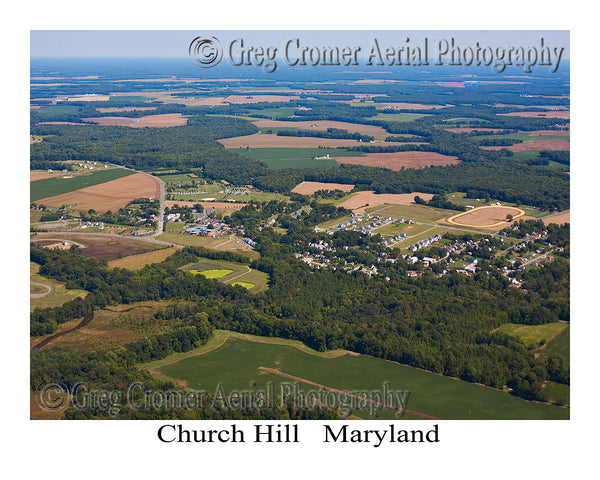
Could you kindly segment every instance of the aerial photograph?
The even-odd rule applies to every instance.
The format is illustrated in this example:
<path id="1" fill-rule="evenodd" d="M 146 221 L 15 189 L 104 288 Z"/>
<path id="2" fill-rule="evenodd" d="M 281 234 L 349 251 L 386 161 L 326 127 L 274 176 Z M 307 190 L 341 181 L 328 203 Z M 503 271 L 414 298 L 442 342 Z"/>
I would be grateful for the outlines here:
<path id="1" fill-rule="evenodd" d="M 485 420 L 570 420 L 570 31 L 374 31 L 270 30 L 158 31 L 32 30 L 30 34 L 29 323 L 29 378 L 30 420 L 208 420 L 353 421 L 380 421 L 401 428 L 404 421 Z"/>

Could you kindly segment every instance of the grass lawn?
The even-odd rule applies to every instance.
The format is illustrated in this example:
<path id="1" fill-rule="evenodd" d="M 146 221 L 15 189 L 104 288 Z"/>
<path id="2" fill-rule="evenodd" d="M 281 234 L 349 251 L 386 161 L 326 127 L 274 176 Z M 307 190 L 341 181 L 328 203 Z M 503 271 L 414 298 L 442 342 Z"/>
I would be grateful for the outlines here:
<path id="1" fill-rule="evenodd" d="M 503 325 L 498 328 L 498 333 L 511 335 L 519 338 L 528 346 L 538 347 L 543 340 L 545 344 L 549 342 L 569 327 L 567 323 L 556 322 L 542 325 L 530 325 L 508 324 Z"/>
<path id="2" fill-rule="evenodd" d="M 230 332 L 221 332 L 206 345 L 189 353 L 172 355 L 166 359 L 142 366 L 171 378 L 185 381 L 190 388 L 214 392 L 220 382 L 226 391 L 247 389 L 250 382 L 255 382 L 257 389 L 265 389 L 268 381 L 273 382 L 275 393 L 280 392 L 283 384 L 295 381 L 284 374 L 300 377 L 300 388 L 316 390 L 320 387 L 307 383 L 311 382 L 345 391 L 370 390 L 381 390 L 384 382 L 389 382 L 392 390 L 410 391 L 407 409 L 440 418 L 449 419 L 540 419 L 569 418 L 569 410 L 554 406 L 530 402 L 512 396 L 505 392 L 438 375 L 392 362 L 361 355 L 351 355 L 338 351 L 321 354 L 304 346 L 279 339 L 244 336 Z M 393 418 L 394 412 L 390 410 L 381 411 L 381 418 Z M 352 413 L 368 418 L 368 411 Z"/>
<path id="3" fill-rule="evenodd" d="M 446 210 L 438 209 L 422 205 L 412 204 L 414 205 L 382 205 L 366 209 L 367 213 L 388 216 L 395 218 L 402 218 L 415 220 L 436 221 L 450 216 L 459 213 L 452 210 Z"/>

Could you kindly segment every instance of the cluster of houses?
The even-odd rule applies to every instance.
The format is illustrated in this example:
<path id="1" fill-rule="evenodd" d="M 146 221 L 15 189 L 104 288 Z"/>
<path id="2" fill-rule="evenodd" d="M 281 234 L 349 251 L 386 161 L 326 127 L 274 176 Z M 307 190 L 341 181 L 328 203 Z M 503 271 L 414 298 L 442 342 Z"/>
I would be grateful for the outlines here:
<path id="1" fill-rule="evenodd" d="M 244 242 L 251 247 L 255 247 L 257 244 L 257 242 L 253 241 L 251 238 L 247 237 L 245 239 L 244 237 Z"/>
<path id="2" fill-rule="evenodd" d="M 442 239 L 441 235 L 437 234 L 436 235 L 429 237 L 414 244 L 408 247 L 411 252 L 413 252 L 421 248 L 424 248 Z"/>
<path id="3" fill-rule="evenodd" d="M 387 225 L 392 222 L 392 217 L 381 217 L 377 215 L 372 216 L 368 214 L 362 215 L 353 213 L 352 218 L 337 225 L 338 229 L 343 231 L 346 230 L 351 230 L 360 232 L 368 235 L 372 235 L 372 229 Z M 368 219 L 369 223 L 358 225 L 359 223 L 367 221 Z"/>

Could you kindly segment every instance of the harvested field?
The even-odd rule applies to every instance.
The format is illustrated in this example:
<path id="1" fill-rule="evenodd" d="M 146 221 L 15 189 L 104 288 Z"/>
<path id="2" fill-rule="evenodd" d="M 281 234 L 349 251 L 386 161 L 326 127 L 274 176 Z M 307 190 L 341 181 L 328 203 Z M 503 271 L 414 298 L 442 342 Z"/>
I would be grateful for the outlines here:
<path id="1" fill-rule="evenodd" d="M 531 150 L 570 150 L 570 142 L 567 140 L 537 140 L 539 141 L 517 143 L 507 147 L 505 146 L 481 146 L 480 149 L 491 150 L 500 150 L 505 148 L 513 152 L 519 152 Z"/>
<path id="2" fill-rule="evenodd" d="M 115 211 L 126 206 L 131 201 L 137 198 L 151 198 L 158 199 L 160 195 L 160 185 L 157 179 L 148 174 L 137 173 L 132 175 L 59 195 L 43 199 L 38 202 L 45 205 L 58 208 L 63 205 L 71 205 L 73 209 L 84 211 L 91 209 L 103 213 L 109 210 Z"/>
<path id="3" fill-rule="evenodd" d="M 153 111 L 157 109 L 157 107 L 99 107 L 95 109 L 99 112 L 106 113 L 122 112 L 139 111 Z"/>
<path id="4" fill-rule="evenodd" d="M 382 153 L 369 153 L 359 157 L 332 157 L 340 164 L 348 164 L 369 166 L 374 167 L 387 168 L 396 171 L 400 171 L 404 169 L 421 169 L 430 166 L 440 166 L 451 165 L 459 163 L 458 157 L 443 155 L 435 152 L 405 151 L 406 152 Z"/>
<path id="5" fill-rule="evenodd" d="M 391 134 L 379 126 L 372 125 L 356 124 L 347 122 L 335 121 L 288 121 L 266 120 L 260 120 L 253 122 L 258 128 L 294 128 L 306 130 L 325 131 L 329 128 L 341 129 L 346 130 L 350 133 L 360 133 L 369 135 L 378 140 L 383 140 Z"/>
<path id="6" fill-rule="evenodd" d="M 340 190 L 346 192 L 350 192 L 354 187 L 354 185 L 343 184 L 335 183 L 331 183 L 313 182 L 303 181 L 291 190 L 294 194 L 295 193 L 306 195 L 310 195 L 320 190 Z"/>
<path id="7" fill-rule="evenodd" d="M 54 178 L 62 175 L 62 173 L 56 172 L 57 173 L 37 172 L 30 172 L 30 181 L 34 181 L 39 180 L 50 178 Z"/>
<path id="8" fill-rule="evenodd" d="M 161 247 L 161 245 L 124 237 L 101 235 L 85 235 L 67 234 L 61 235 L 60 233 L 46 234 L 39 233 L 40 234 L 31 237 L 31 241 L 42 246 L 54 244 L 65 241 L 70 243 L 79 245 L 83 256 L 91 257 L 108 260 L 113 260 L 118 258 L 156 250 Z"/>
<path id="9" fill-rule="evenodd" d="M 560 110 L 555 111 L 541 112 L 513 112 L 501 114 L 496 115 L 509 116 L 515 116 L 529 118 L 549 118 L 570 119 L 570 111 Z"/>
<path id="10" fill-rule="evenodd" d="M 170 114 L 149 115 L 137 118 L 123 117 L 95 117 L 85 118 L 81 120 L 97 123 L 98 125 L 110 126 L 128 126 L 133 128 L 154 127 L 170 127 L 186 125 L 187 123 L 187 117 L 183 117 L 181 113 L 172 113 Z"/>
<path id="11" fill-rule="evenodd" d="M 358 213 L 364 213 L 366 209 L 385 204 L 400 205 L 409 205 L 414 203 L 414 197 L 418 196 L 425 200 L 429 200 L 433 198 L 433 194 L 416 192 L 408 194 L 377 194 L 373 191 L 360 191 L 347 200 L 339 204 L 338 207 L 344 207 Z"/>
<path id="12" fill-rule="evenodd" d="M 67 98 L 68 101 L 81 102 L 85 102 L 100 101 L 104 102 L 109 101 L 110 97 L 110 95 L 98 95 L 92 94 L 94 95 L 81 95 L 71 96 Z"/>
<path id="13" fill-rule="evenodd" d="M 180 206 L 191 207 L 197 204 L 201 204 L 204 209 L 211 207 L 217 210 L 222 209 L 240 209 L 248 204 L 244 203 L 230 202 L 214 202 L 192 201 L 187 201 L 167 200 L 165 202 L 165 206 L 171 208 L 176 204 Z"/>
<path id="14" fill-rule="evenodd" d="M 498 229 L 506 227 L 509 223 L 506 220 L 507 215 L 513 215 L 513 221 L 526 214 L 522 209 L 516 207 L 502 206 L 482 206 L 457 214 L 446 219 L 447 223 L 470 227 Z"/>
<path id="15" fill-rule="evenodd" d="M 571 130 L 568 129 L 564 130 L 540 130 L 525 132 L 533 136 L 570 136 L 570 131 Z"/>
<path id="16" fill-rule="evenodd" d="M 570 211 L 566 211 L 568 212 L 563 212 L 556 215 L 554 215 L 540 219 L 545 223 L 543 224 L 547 225 L 552 223 L 556 224 L 561 225 L 561 224 L 570 223 Z"/>
<path id="17" fill-rule="evenodd" d="M 347 146 L 353 147 L 361 144 L 357 140 L 347 139 L 330 139 L 313 137 L 280 136 L 273 134 L 262 134 L 258 133 L 256 134 L 217 140 L 227 148 L 291 148 L 314 148 L 323 147 L 334 148 L 340 146 L 344 147 Z M 398 143 L 381 142 L 377 144 L 378 146 L 391 145 L 398 145 Z M 412 144 L 407 141 L 406 144 Z"/>
<path id="18" fill-rule="evenodd" d="M 108 266 L 111 268 L 125 268 L 131 270 L 138 270 L 149 264 L 156 263 L 160 263 L 179 249 L 175 247 L 167 248 L 144 253 L 134 255 L 130 255 L 126 257 L 110 261 Z"/>

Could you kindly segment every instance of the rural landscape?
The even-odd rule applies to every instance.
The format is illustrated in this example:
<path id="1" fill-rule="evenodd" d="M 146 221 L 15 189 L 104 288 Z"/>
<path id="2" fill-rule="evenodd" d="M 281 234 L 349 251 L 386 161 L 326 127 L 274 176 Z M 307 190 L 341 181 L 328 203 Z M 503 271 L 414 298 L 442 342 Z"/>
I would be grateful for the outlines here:
<path id="1" fill-rule="evenodd" d="M 460 419 L 570 419 L 570 84 L 568 63 L 557 71 L 494 73 L 484 68 L 410 70 L 309 68 L 266 74 L 230 67 L 200 69 L 188 59 L 147 59 L 131 65 L 122 59 L 30 59 L 30 391 L 32 419 Z M 126 393 L 132 384 L 144 385 L 135 392 L 203 392 L 207 401 L 196 409 L 172 408 L 166 403 L 142 407 L 47 402 L 45 387 L 51 383 L 70 393 L 82 382 L 91 390 Z M 410 394 L 401 418 L 393 405 L 344 412 L 316 400 L 306 406 L 295 395 L 283 395 L 280 386 L 292 383 L 303 389 L 361 397 L 385 384 Z M 270 391 L 273 399 L 234 407 L 233 392 Z"/>

